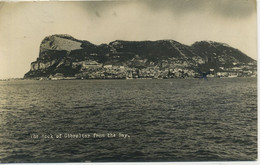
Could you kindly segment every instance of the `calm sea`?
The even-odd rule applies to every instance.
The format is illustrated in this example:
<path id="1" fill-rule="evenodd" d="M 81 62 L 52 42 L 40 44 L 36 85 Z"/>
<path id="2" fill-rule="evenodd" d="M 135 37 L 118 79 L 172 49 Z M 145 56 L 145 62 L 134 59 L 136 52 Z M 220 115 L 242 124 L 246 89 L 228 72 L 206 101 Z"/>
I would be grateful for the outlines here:
<path id="1" fill-rule="evenodd" d="M 26 80 L 14 81 L 0 81 L 0 162 L 53 162 L 118 161 L 177 161 L 230 160 L 257 160 L 257 78 L 215 78 L 207 81 L 196 79 L 141 80 L 77 80 L 43 81 Z"/>

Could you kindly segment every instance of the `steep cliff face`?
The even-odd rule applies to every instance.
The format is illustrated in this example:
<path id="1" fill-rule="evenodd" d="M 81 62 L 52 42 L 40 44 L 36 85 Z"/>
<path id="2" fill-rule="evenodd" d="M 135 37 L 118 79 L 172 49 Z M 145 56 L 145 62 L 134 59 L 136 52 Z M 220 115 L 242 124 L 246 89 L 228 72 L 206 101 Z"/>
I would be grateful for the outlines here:
<path id="1" fill-rule="evenodd" d="M 31 68 L 29 72 L 25 74 L 24 78 L 47 77 L 53 76 L 58 73 L 66 77 L 81 77 L 85 75 L 90 75 L 94 74 L 99 76 L 114 75 L 121 72 L 125 76 L 129 73 L 138 70 L 138 75 L 140 71 L 145 72 L 150 68 L 154 68 L 160 71 L 173 70 L 188 70 L 193 73 L 199 68 L 205 69 L 206 70 L 212 68 L 216 70 L 223 67 L 228 68 L 234 67 L 234 63 L 242 65 L 245 65 L 249 63 L 255 63 L 255 61 L 237 49 L 233 48 L 226 44 L 210 41 L 203 41 L 197 42 L 190 46 L 185 45 L 173 40 L 145 41 L 126 41 L 118 40 L 111 42 L 108 44 L 95 45 L 87 41 L 78 40 L 68 35 L 53 35 L 44 38 L 40 45 L 40 50 L 39 57 L 36 61 L 31 63 Z"/>
<path id="2" fill-rule="evenodd" d="M 43 53 L 44 51 L 53 50 L 64 50 L 69 51 L 78 49 L 82 49 L 81 44 L 82 46 L 82 41 L 77 40 L 72 37 L 73 36 L 65 35 L 53 35 L 45 38 L 44 39 L 41 43 L 40 48 L 40 53 Z"/>

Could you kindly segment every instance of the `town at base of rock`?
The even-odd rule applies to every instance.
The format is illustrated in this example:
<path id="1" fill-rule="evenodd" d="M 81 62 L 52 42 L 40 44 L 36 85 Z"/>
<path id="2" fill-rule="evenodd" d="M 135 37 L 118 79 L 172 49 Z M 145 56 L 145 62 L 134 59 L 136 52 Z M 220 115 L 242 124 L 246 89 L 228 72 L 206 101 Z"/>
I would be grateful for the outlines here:
<path id="1" fill-rule="evenodd" d="M 67 79 L 133 79 L 137 78 L 142 79 L 192 78 L 200 77 L 200 72 L 209 72 L 208 77 L 256 77 L 257 73 L 257 62 L 246 55 L 237 49 L 223 43 L 208 41 L 204 41 L 196 42 L 190 46 L 182 44 L 176 41 L 172 40 L 144 41 L 125 41 L 117 40 L 107 44 L 95 45 L 87 41 L 78 40 L 68 35 L 61 34 L 45 37 L 40 45 L 40 51 L 39 56 L 36 61 L 31 63 L 31 68 L 29 72 L 25 74 L 24 79 L 52 80 Z"/>

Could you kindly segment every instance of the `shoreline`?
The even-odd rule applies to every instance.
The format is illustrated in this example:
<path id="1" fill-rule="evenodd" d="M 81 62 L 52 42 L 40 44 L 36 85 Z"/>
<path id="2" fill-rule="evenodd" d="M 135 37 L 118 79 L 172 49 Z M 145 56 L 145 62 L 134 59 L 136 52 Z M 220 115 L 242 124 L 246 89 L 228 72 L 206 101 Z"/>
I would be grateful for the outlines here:
<path id="1" fill-rule="evenodd" d="M 86 79 L 72 78 L 62 78 L 58 79 L 44 78 L 14 78 L 4 79 L 0 79 L 0 81 L 7 81 L 28 80 L 46 81 L 58 81 L 63 80 L 61 81 L 72 80 L 80 81 L 87 80 L 159 80 L 178 79 L 200 79 L 201 78 L 196 77 L 186 77 L 184 78 L 181 77 L 177 78 L 133 78 L 129 79 L 125 78 L 109 78 L 105 79 L 97 78 Z M 207 77 L 207 79 L 213 79 L 218 78 L 216 79 L 222 78 L 220 79 L 224 78 L 226 79 L 227 78 L 257 78 L 257 76 L 252 76 L 254 77 Z"/>

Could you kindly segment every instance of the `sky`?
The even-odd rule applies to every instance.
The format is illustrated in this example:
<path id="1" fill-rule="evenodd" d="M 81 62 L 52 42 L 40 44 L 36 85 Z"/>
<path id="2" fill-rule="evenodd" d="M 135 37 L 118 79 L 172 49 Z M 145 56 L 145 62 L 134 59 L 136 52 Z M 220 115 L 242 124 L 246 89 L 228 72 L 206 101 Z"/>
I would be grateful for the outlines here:
<path id="1" fill-rule="evenodd" d="M 43 2 L 0 2 L 0 78 L 7 78 L 22 77 L 30 68 L 30 63 L 36 60 L 39 55 L 39 46 L 44 37 L 55 34 L 68 34 L 80 40 L 87 40 L 95 44 L 108 43 L 115 40 L 129 40 L 134 41 L 172 39 L 187 45 L 190 45 L 197 41 L 208 40 L 226 43 L 233 47 L 238 49 L 252 58 L 257 60 L 257 27 L 256 0 L 130 0 L 132 1 L 123 0 L 121 1 L 111 1 L 59 2 L 55 1 Z"/>

